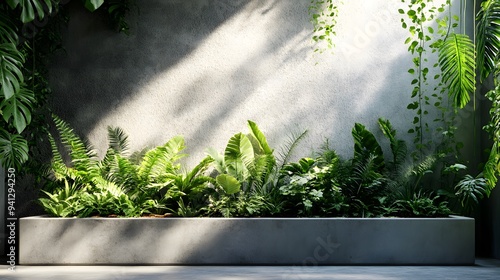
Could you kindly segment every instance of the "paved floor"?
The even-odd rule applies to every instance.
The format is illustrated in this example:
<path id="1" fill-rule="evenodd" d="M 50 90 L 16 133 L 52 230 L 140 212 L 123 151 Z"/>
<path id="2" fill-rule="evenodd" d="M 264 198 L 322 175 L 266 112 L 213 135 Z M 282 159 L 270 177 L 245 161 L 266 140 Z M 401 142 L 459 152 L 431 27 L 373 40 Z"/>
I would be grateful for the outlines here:
<path id="1" fill-rule="evenodd" d="M 40 279 L 63 280 L 93 280 L 97 279 L 116 280 L 189 279 L 226 280 L 233 279 L 237 280 L 250 279 L 324 279 L 371 280 L 386 279 L 390 280 L 403 279 L 442 279 L 446 280 L 461 279 L 500 280 L 500 260 L 478 259 L 475 266 L 329 266 L 311 267 L 289 266 L 17 266 L 15 272 L 8 270 L 9 266 L 0 265 L 0 279 L 20 279 L 33 280 Z"/>

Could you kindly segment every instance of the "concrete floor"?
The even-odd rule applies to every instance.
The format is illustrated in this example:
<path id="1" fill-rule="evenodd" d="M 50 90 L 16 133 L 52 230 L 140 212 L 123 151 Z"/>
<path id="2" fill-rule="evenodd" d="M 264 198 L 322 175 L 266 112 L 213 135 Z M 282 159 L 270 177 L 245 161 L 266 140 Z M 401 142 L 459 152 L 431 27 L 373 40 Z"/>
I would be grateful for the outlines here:
<path id="1" fill-rule="evenodd" d="M 312 267 L 290 266 L 18 266 L 14 272 L 8 270 L 9 266 L 0 265 L 0 279 L 31 280 L 41 279 L 62 280 L 93 280 L 97 279 L 116 280 L 124 279 L 128 280 L 177 279 L 195 279 L 220 280 L 233 279 L 237 280 L 250 279 L 344 279 L 354 280 L 358 279 L 369 280 L 382 279 L 386 280 L 407 279 L 441 279 L 445 280 L 466 279 L 496 280 L 500 279 L 500 260 L 484 259 L 478 259 L 475 266 L 326 266 Z"/>

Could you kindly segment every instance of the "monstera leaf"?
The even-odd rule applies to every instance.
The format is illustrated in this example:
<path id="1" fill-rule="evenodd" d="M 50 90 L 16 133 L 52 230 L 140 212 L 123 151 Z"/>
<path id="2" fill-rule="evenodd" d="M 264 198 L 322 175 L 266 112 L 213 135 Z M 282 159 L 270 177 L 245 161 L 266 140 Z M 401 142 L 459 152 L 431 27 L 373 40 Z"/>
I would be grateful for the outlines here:
<path id="1" fill-rule="evenodd" d="M 6 100 L 7 99 L 11 98 L 15 93 L 19 91 L 24 78 L 21 70 L 23 66 L 24 61 L 24 57 L 20 51 L 16 47 L 14 43 L 4 43 L 0 45 L 0 92 Z"/>
<path id="2" fill-rule="evenodd" d="M 31 112 L 32 106 L 31 106 L 34 101 L 34 97 L 32 92 L 25 87 L 21 87 L 15 94 L 8 99 L 4 100 L 0 103 L 0 110 L 2 113 L 4 119 L 7 123 L 12 118 L 12 123 L 16 129 L 18 133 L 21 133 L 31 121 Z"/>
<path id="3" fill-rule="evenodd" d="M 35 9 L 40 21 L 44 18 L 46 13 L 50 14 L 52 11 L 52 1 L 50 0 L 7 0 L 7 2 L 12 9 L 14 9 L 19 5 L 21 9 L 21 22 L 26 23 L 33 21 L 35 18 Z"/>
<path id="4" fill-rule="evenodd" d="M 19 135 L 15 134 L 11 134 L 3 129 L 0 128 L 0 163 L 5 167 L 15 167 L 17 168 L 28 159 L 28 143 L 24 138 Z"/>

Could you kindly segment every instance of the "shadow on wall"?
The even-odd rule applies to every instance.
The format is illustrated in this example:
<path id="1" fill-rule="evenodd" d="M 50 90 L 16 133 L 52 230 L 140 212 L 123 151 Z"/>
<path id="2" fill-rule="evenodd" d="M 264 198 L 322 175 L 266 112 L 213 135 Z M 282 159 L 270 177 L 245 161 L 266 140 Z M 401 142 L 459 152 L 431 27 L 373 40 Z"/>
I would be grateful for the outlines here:
<path id="1" fill-rule="evenodd" d="M 338 52 L 334 57 L 328 54 L 312 56 L 311 33 L 312 29 L 307 12 L 309 1 L 240 1 L 200 1 L 138 1 L 140 15 L 130 19 L 132 33 L 129 37 L 111 32 L 79 5 L 70 5 L 72 17 L 66 36 L 67 55 L 58 57 L 51 70 L 54 92 L 52 104 L 54 111 L 84 135 L 103 153 L 106 146 L 106 125 L 121 126 L 130 136 L 131 148 L 135 150 L 147 145 L 157 145 L 178 134 L 184 134 L 189 154 L 201 157 L 206 147 L 214 147 L 220 151 L 234 133 L 246 130 L 246 119 L 254 120 L 263 130 L 273 147 L 284 142 L 293 127 L 308 129 L 311 136 L 306 145 L 317 148 L 325 137 L 333 140 L 333 147 L 348 157 L 352 151 L 351 130 L 355 122 L 365 123 L 372 131 L 377 130 L 376 119 L 381 116 L 390 119 L 403 137 L 412 116 L 406 109 L 411 91 L 409 84 L 411 78 L 407 73 L 411 60 L 403 43 L 407 35 L 400 27 L 396 4 L 378 0 L 368 5 L 362 1 L 354 1 L 344 4 L 346 13 L 339 19 Z M 383 15 L 372 12 L 382 10 Z"/>
<path id="2" fill-rule="evenodd" d="M 154 146 L 179 133 L 187 133 L 186 138 L 211 138 L 215 132 L 212 128 L 222 125 L 226 128 L 244 127 L 247 118 L 259 116 L 265 112 L 255 111 L 254 115 L 230 120 L 234 114 L 240 114 L 249 108 L 242 108 L 254 92 L 281 68 L 279 62 L 287 63 L 291 60 L 303 60 L 310 49 L 296 44 L 310 40 L 310 25 L 307 13 L 308 2 L 274 1 L 159 1 L 145 3 L 138 1 L 140 15 L 130 19 L 132 35 L 128 36 L 112 32 L 79 5 L 70 4 L 71 21 L 65 36 L 67 54 L 59 56 L 51 67 L 51 80 L 54 91 L 52 106 L 55 112 L 64 118 L 81 134 L 97 140 L 97 148 L 105 143 L 105 126 L 110 125 L 122 126 L 131 136 L 132 145 L 143 142 Z M 251 33 L 253 24 L 263 19 L 269 24 L 277 19 L 285 19 L 285 25 L 268 25 L 271 29 L 268 36 L 263 38 Z M 220 27 L 233 19 L 238 14 L 238 23 L 231 23 L 230 29 L 221 31 Z M 268 98 L 269 92 L 260 92 L 260 97 Z M 290 12 L 298 8 L 304 12 L 299 14 Z M 227 139 L 236 131 L 232 131 L 223 137 Z M 278 60 L 273 56 L 280 52 Z M 284 51 L 283 46 L 291 45 Z M 211 36 L 210 42 L 205 42 Z"/>
<path id="3" fill-rule="evenodd" d="M 64 117 L 83 134 L 87 134 L 99 120 L 110 113 L 125 100 L 132 96 L 152 78 L 174 66 L 197 47 L 200 42 L 220 25 L 246 5 L 246 1 L 161 1 L 149 1 L 145 3 L 137 1 L 139 14 L 134 14 L 130 17 L 131 35 L 118 34 L 107 27 L 103 15 L 92 14 L 85 10 L 80 3 L 68 3 L 71 16 L 70 24 L 64 36 L 65 40 L 66 54 L 57 57 L 51 68 L 51 83 L 54 89 L 52 104 L 56 113 Z"/>

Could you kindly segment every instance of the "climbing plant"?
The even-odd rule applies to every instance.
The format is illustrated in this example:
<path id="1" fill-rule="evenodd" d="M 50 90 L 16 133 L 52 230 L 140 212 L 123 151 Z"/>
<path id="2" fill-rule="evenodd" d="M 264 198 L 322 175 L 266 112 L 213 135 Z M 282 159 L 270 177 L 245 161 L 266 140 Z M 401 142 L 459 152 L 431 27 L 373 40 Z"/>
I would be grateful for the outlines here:
<path id="1" fill-rule="evenodd" d="M 326 50 L 334 47 L 334 43 L 333 38 L 336 34 L 335 28 L 337 24 L 337 19 L 339 12 L 339 6 L 342 2 L 337 3 L 333 0 L 311 0 L 308 10 L 310 20 L 313 25 L 313 33 L 312 40 L 318 44 L 314 51 L 320 53 Z"/>
<path id="2" fill-rule="evenodd" d="M 480 83 L 493 75 L 495 87 L 485 95 L 493 103 L 490 112 L 491 121 L 484 127 L 490 134 L 493 142 L 489 157 L 484 167 L 482 174 L 487 181 L 488 186 L 485 190 L 487 196 L 495 186 L 500 176 L 500 74 L 499 66 L 500 38 L 500 0 L 482 0 L 480 9 L 475 16 L 475 41 L 465 34 L 467 1 L 452 2 L 448 0 L 439 3 L 431 0 L 401 0 L 405 5 L 397 11 L 404 16 L 401 20 L 401 26 L 411 34 L 405 42 L 412 57 L 413 66 L 407 71 L 415 78 L 410 82 L 413 86 L 411 94 L 413 101 L 406 107 L 416 113 L 409 132 L 414 134 L 416 147 L 421 157 L 427 149 L 433 148 L 428 122 L 429 106 L 435 106 L 440 114 L 433 120 L 442 123 L 435 131 L 441 134 L 443 143 L 437 153 L 458 154 L 462 144 L 454 139 L 456 128 L 455 123 L 458 110 L 464 108 L 472 99 L 475 112 L 476 72 L 480 74 Z M 331 25 L 322 26 L 327 22 L 337 23 L 336 19 L 324 20 L 311 19 L 314 29 L 314 40 L 327 40 L 329 48 L 334 46 L 332 32 L 319 34 L 325 37 L 318 37 L 318 31 L 331 30 Z M 462 18 L 451 14 L 451 4 L 459 5 Z M 322 13 L 315 11 L 312 15 L 318 17 L 336 17 L 337 13 Z M 435 88 L 429 89 L 429 75 L 433 75 L 438 84 Z M 437 55 L 437 63 L 431 63 L 427 55 Z M 314 12 L 318 3 L 323 4 L 324 1 L 313 1 L 311 6 Z M 335 7 L 334 1 L 328 1 L 329 5 Z"/>
<path id="3" fill-rule="evenodd" d="M 500 7 L 500 1 L 496 0 L 489 0 L 481 2 L 481 7 L 476 16 L 476 35 L 477 57 L 478 72 L 480 73 L 480 81 L 483 82 L 489 77 L 493 75 L 494 84 L 494 88 L 485 95 L 492 103 L 490 110 L 490 119 L 488 123 L 484 128 L 489 133 L 492 140 L 492 145 L 489 156 L 484 168 L 483 174 L 487 181 L 487 187 L 488 195 L 497 184 L 500 173 L 500 66 Z"/>

